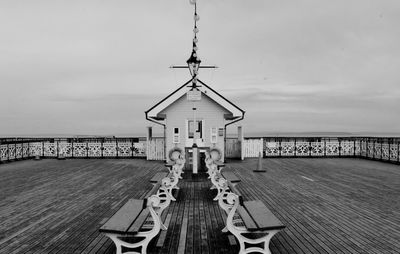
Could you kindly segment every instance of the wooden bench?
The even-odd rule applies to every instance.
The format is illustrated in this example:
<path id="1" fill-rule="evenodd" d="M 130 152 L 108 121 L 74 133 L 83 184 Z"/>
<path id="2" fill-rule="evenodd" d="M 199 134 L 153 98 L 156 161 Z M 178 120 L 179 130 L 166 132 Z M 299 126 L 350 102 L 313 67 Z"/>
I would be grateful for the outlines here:
<path id="1" fill-rule="evenodd" d="M 161 223 L 157 214 L 154 209 L 160 202 L 158 196 L 152 196 L 144 200 L 138 199 L 131 199 L 124 205 L 98 230 L 103 233 L 111 239 L 116 244 L 116 254 L 122 254 L 122 247 L 133 249 L 140 248 L 142 250 L 138 253 L 146 253 L 148 244 L 160 231 L 161 227 Z M 153 228 L 149 230 L 141 230 L 141 229 L 150 213 L 154 223 Z M 132 243 L 131 241 L 127 242 L 124 238 L 132 239 L 133 238 L 138 241 Z"/>
<path id="2" fill-rule="evenodd" d="M 277 217 L 267 208 L 263 202 L 259 200 L 243 201 L 242 196 L 230 191 L 227 195 L 226 199 L 228 204 L 232 205 L 229 211 L 226 221 L 226 228 L 238 239 L 240 246 L 240 253 L 248 253 L 253 252 L 266 253 L 270 254 L 269 245 L 271 238 L 282 229 L 285 227 Z M 239 215 L 244 226 L 238 225 L 238 221 L 235 219 L 235 214 Z M 234 186 L 230 186 L 233 190 L 237 192 Z M 261 244 L 263 247 L 255 246 Z"/>
<path id="3" fill-rule="evenodd" d="M 176 171 L 178 173 L 179 179 L 182 179 L 183 168 L 185 164 L 185 160 L 181 155 L 179 158 L 174 161 L 171 161 L 165 164 L 165 167 L 170 171 L 168 172 L 173 173 L 173 171 Z"/>
<path id="4" fill-rule="evenodd" d="M 218 202 L 219 206 L 226 212 L 227 216 L 231 210 L 234 204 L 230 204 L 227 199 L 228 195 L 228 194 L 233 193 L 237 194 L 240 199 L 242 199 L 242 197 L 241 193 L 237 190 L 236 185 L 236 183 L 233 183 L 223 178 L 222 177 L 219 181 L 220 189 L 221 187 L 221 192 L 219 196 L 218 197 Z M 225 232 L 228 231 L 226 227 L 221 231 Z M 243 202 L 242 200 L 240 201 Z"/>
<path id="5" fill-rule="evenodd" d="M 217 166 L 218 173 L 219 171 L 221 174 L 221 170 L 225 167 L 225 164 L 223 162 L 217 161 L 215 162 L 214 162 Z"/>
<path id="6" fill-rule="evenodd" d="M 162 212 L 168 207 L 171 201 L 171 196 L 167 188 L 169 178 L 163 178 L 155 182 L 153 187 L 146 195 L 143 199 L 131 199 L 118 210 L 99 230 L 101 232 L 106 234 L 116 245 L 117 254 L 122 253 L 122 247 L 133 249 L 141 248 L 141 253 L 146 253 L 147 247 L 150 241 L 158 234 L 160 230 L 167 230 L 161 219 Z M 151 216 L 154 225 L 149 229 L 143 226 L 148 219 L 149 215 Z M 152 178 L 154 180 L 162 175 L 160 174 Z M 131 240 L 132 238 L 138 240 L 133 242 Z M 127 242 L 125 238 L 131 239 Z"/>
<path id="7" fill-rule="evenodd" d="M 172 168 L 174 164 L 175 166 L 175 162 L 169 162 L 165 164 L 165 167 L 169 170 L 170 174 L 172 172 Z"/>
<path id="8" fill-rule="evenodd" d="M 215 198 L 212 200 L 217 201 L 224 190 L 224 189 L 228 187 L 225 181 L 219 179 L 223 179 L 232 184 L 236 184 L 240 182 L 241 180 L 237 177 L 235 173 L 231 172 L 227 172 L 219 173 L 218 171 L 214 171 L 211 175 L 211 181 L 213 184 L 212 190 L 213 189 L 217 189 L 217 194 Z"/>
<path id="9" fill-rule="evenodd" d="M 176 200 L 172 193 L 173 189 L 179 189 L 179 187 L 177 185 L 179 181 L 179 175 L 177 172 L 173 171 L 171 173 L 163 172 L 157 172 L 150 180 L 151 183 L 154 184 L 159 183 L 157 182 L 163 181 L 164 183 L 164 185 L 170 195 L 172 201 L 176 201 Z"/>
<path id="10" fill-rule="evenodd" d="M 209 176 L 208 178 L 211 178 L 211 174 L 216 170 L 220 173 L 222 169 L 225 165 L 221 160 L 222 157 L 221 152 L 219 149 L 214 148 L 204 154 L 206 155 L 205 159 L 205 164 L 208 170 L 207 171 L 207 172 Z"/>

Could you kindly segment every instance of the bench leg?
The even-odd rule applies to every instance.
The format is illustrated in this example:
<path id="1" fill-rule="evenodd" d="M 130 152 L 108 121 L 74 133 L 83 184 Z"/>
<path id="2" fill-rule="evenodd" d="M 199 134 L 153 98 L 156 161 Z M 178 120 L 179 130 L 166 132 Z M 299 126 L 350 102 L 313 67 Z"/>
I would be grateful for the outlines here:
<path id="1" fill-rule="evenodd" d="M 167 226 L 162 222 L 161 217 L 162 213 L 170 204 L 173 197 L 169 192 L 167 187 L 166 186 L 170 183 L 170 179 L 168 178 L 164 178 L 162 181 L 162 185 L 158 191 L 157 192 L 157 196 L 159 197 L 160 201 L 160 203 L 158 209 L 155 209 L 160 221 L 162 231 L 163 230 L 167 230 Z"/>
<path id="2" fill-rule="evenodd" d="M 147 249 L 149 242 L 153 239 L 147 237 L 141 241 L 137 243 L 134 244 L 128 243 L 118 238 L 120 236 L 113 234 L 106 234 L 114 243 L 116 246 L 116 254 L 122 254 L 122 247 L 131 248 L 137 248 L 141 247 L 141 251 L 140 252 L 134 251 L 123 252 L 126 254 L 145 254 L 147 253 Z M 139 236 L 139 235 L 140 234 L 136 235 Z"/>
<path id="3" fill-rule="evenodd" d="M 244 227 L 239 227 L 234 225 L 234 216 L 237 209 L 239 205 L 239 199 L 237 195 L 233 193 L 228 193 L 227 200 L 228 204 L 233 204 L 232 208 L 229 212 L 226 222 L 226 228 L 236 237 L 239 242 L 240 246 L 240 254 L 250 253 L 254 253 L 254 252 L 258 253 L 271 254 L 269 249 L 269 245 L 271 238 L 281 230 L 270 230 L 262 231 L 250 232 Z M 248 234 L 250 233 L 262 233 L 264 236 L 257 238 L 250 238 L 245 236 L 244 234 Z M 259 244 L 263 244 L 263 248 L 257 247 L 246 247 L 246 244 L 251 245 Z"/>

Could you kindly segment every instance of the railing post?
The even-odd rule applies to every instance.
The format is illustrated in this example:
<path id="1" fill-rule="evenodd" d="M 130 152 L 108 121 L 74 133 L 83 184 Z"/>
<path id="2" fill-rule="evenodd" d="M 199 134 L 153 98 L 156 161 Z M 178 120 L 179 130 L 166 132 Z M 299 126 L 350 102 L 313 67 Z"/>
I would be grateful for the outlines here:
<path id="1" fill-rule="evenodd" d="M 103 144 L 104 143 L 104 139 L 101 140 L 101 145 L 100 149 L 101 153 L 101 158 L 104 158 L 104 151 L 103 153 L 104 149 Z"/>
<path id="2" fill-rule="evenodd" d="M 324 140 L 324 157 L 326 157 L 326 137 Z"/>
<path id="3" fill-rule="evenodd" d="M 281 142 L 282 144 L 282 139 L 279 139 L 278 143 L 279 141 L 279 148 L 278 146 L 279 153 L 279 157 L 282 157 L 282 146 Z"/>
<path id="4" fill-rule="evenodd" d="M 58 159 L 59 155 L 59 142 L 58 141 L 54 141 L 58 143 L 55 144 L 57 144 L 56 148 L 57 146 L 57 151 L 56 156 Z"/>
<path id="5" fill-rule="evenodd" d="M 7 144 L 7 161 L 10 161 L 10 155 L 9 144 Z"/>
<path id="6" fill-rule="evenodd" d="M 119 154 L 119 150 L 117 138 L 115 138 L 116 150 L 116 156 L 118 159 Z"/>
<path id="7" fill-rule="evenodd" d="M 296 143 L 297 139 L 298 138 L 294 138 L 294 157 L 297 157 L 297 141 Z"/>
<path id="8" fill-rule="evenodd" d="M 398 149 L 397 150 L 398 154 L 397 159 L 400 164 L 400 143 L 398 139 L 397 141 Z"/>
<path id="9" fill-rule="evenodd" d="M 373 144 L 372 147 L 372 159 L 375 159 L 375 139 L 373 139 L 372 144 Z"/>
<path id="10" fill-rule="evenodd" d="M 134 143 L 132 138 L 131 141 L 131 157 L 134 158 Z"/>
<path id="11" fill-rule="evenodd" d="M 342 148 L 341 144 L 341 140 L 342 139 L 338 138 L 339 146 L 338 147 L 339 153 L 339 157 L 341 157 L 341 152 Z"/>

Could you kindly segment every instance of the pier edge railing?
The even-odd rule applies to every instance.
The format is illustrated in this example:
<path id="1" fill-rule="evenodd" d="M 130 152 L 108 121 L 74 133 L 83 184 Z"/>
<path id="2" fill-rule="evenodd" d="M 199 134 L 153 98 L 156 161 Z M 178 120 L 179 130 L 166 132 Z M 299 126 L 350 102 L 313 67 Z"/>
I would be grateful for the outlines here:
<path id="1" fill-rule="evenodd" d="M 257 137 L 251 138 L 244 138 L 242 145 L 237 138 L 227 138 L 226 158 L 245 158 L 258 157 L 261 153 L 264 158 L 276 158 L 283 157 L 287 158 L 300 157 L 320 158 L 325 157 L 355 157 L 382 161 L 394 163 L 400 163 L 400 137 L 265 137 L 261 138 Z M 241 156 L 237 156 L 238 152 L 233 147 L 242 147 Z"/>
<path id="2" fill-rule="evenodd" d="M 400 163 L 400 137 L 261 137 L 248 137 L 240 141 L 236 138 L 227 138 L 226 145 L 226 157 L 240 159 L 258 157 L 261 153 L 264 158 L 297 157 L 321 158 L 326 157 L 355 157 L 394 163 Z M 145 158 L 149 160 L 165 160 L 164 138 L 152 138 L 148 140 L 143 137 L 114 137 L 112 138 L 6 138 L 0 139 L 0 163 L 24 159 L 29 159 L 39 156 L 43 158 L 57 158 L 61 157 L 70 158 Z"/>

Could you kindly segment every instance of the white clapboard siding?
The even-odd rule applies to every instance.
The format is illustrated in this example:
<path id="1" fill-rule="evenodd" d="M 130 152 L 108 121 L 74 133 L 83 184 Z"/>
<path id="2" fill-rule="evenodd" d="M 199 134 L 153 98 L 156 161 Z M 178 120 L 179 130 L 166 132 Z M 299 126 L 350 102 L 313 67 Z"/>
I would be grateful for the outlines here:
<path id="1" fill-rule="evenodd" d="M 244 139 L 243 144 L 243 151 L 242 149 L 243 156 L 241 156 L 245 158 L 254 157 L 258 157 L 261 151 L 262 154 L 263 152 L 263 140 L 262 138 L 260 139 Z"/>

